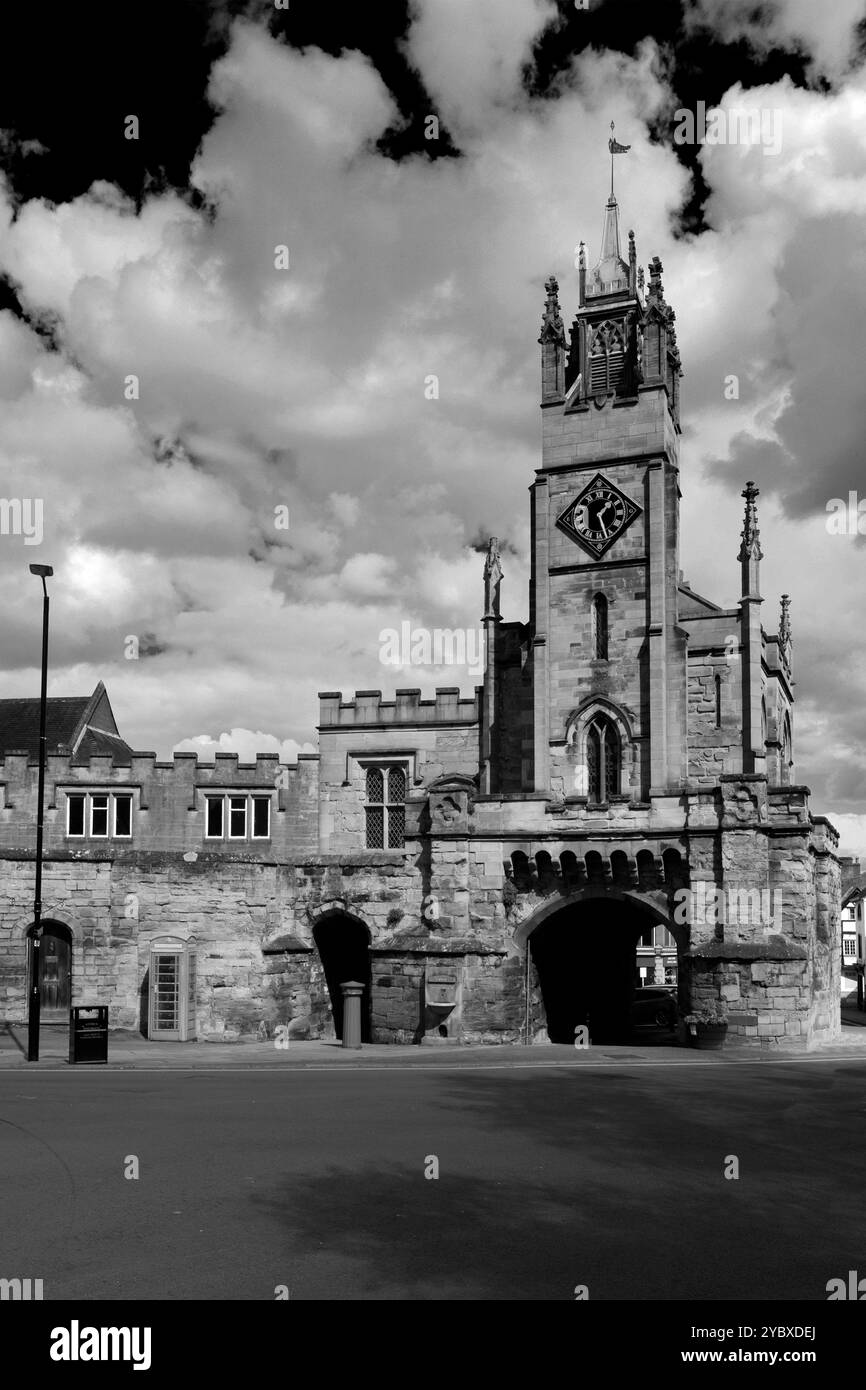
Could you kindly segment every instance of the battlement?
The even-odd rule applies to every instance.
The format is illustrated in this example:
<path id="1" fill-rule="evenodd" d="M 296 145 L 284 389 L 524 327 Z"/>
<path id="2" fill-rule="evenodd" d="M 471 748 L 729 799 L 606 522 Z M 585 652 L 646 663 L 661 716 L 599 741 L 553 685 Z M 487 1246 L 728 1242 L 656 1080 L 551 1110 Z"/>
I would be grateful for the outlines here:
<path id="1" fill-rule="evenodd" d="M 472 697 L 461 697 L 459 687 L 437 687 L 434 699 L 422 700 L 420 689 L 410 688 L 396 690 L 394 701 L 382 700 L 382 691 L 357 691 L 353 700 L 343 702 L 342 692 L 319 692 L 320 710 L 319 729 L 370 727 L 374 726 L 403 727 L 441 725 L 471 725 L 478 722 L 480 713 L 478 690 Z"/>
<path id="2" fill-rule="evenodd" d="M 237 753 L 216 753 L 213 760 L 200 760 L 196 752 L 175 752 L 171 761 L 159 761 L 155 752 L 133 752 L 130 758 L 121 757 L 117 762 L 111 754 L 92 755 L 87 761 L 74 759 L 70 753 L 49 754 L 46 759 L 46 782 L 81 782 L 87 784 L 120 782 L 134 785 L 148 782 L 163 773 L 178 774 L 184 781 L 219 782 L 238 782 L 274 785 L 280 773 L 291 778 L 303 770 L 301 765 L 318 762 L 318 753 L 299 753 L 295 763 L 281 763 L 277 753 L 257 754 L 254 762 L 241 762 Z M 0 779 L 12 783 L 24 783 L 38 774 L 38 761 L 26 751 L 7 751 L 5 758 L 0 756 Z"/>

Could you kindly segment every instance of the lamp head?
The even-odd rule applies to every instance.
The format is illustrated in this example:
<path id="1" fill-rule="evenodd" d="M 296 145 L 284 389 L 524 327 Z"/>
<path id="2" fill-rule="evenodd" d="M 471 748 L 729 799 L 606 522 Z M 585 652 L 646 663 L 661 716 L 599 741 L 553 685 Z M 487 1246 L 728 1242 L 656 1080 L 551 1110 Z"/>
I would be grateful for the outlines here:
<path id="1" fill-rule="evenodd" d="M 46 577 L 53 577 L 53 568 L 48 565 L 30 564 L 29 569 L 32 574 L 45 578 Z"/>

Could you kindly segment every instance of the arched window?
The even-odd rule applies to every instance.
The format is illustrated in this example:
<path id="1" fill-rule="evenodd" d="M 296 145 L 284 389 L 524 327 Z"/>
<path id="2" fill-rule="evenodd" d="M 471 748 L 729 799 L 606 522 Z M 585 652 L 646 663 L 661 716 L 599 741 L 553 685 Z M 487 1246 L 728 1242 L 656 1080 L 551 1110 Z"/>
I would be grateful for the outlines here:
<path id="1" fill-rule="evenodd" d="M 624 346 L 621 332 L 615 324 L 606 321 L 597 330 L 591 343 L 589 363 L 589 378 L 590 394 L 595 395 L 605 394 L 613 391 L 622 379 L 625 359 Z"/>
<path id="2" fill-rule="evenodd" d="M 611 795 L 618 794 L 620 789 L 620 768 L 621 760 L 619 735 L 613 722 L 603 714 L 597 714 L 588 727 L 586 736 L 587 746 L 588 794 L 590 803 L 600 803 L 608 801 Z"/>
<path id="3" fill-rule="evenodd" d="M 762 741 L 763 745 L 766 745 L 768 734 L 768 723 L 766 699 L 762 697 Z"/>
<path id="4" fill-rule="evenodd" d="M 790 784 L 792 769 L 792 743 L 790 717 L 786 714 L 784 719 L 781 749 L 781 780 L 783 784 Z"/>
<path id="5" fill-rule="evenodd" d="M 608 605 L 606 597 L 602 594 L 596 594 L 592 602 L 592 619 L 591 623 L 592 635 L 592 654 L 595 659 L 608 660 Z"/>

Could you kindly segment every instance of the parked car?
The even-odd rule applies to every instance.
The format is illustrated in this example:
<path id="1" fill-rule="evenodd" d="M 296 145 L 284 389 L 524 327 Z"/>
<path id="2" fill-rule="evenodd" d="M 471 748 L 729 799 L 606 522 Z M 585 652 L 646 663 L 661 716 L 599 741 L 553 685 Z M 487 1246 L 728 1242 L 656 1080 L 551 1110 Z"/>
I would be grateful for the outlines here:
<path id="1" fill-rule="evenodd" d="M 676 1027 L 678 1012 L 675 995 L 670 989 L 649 986 L 639 989 L 636 993 L 631 1008 L 631 1020 L 633 1025 L 651 1024 L 672 1030 Z"/>

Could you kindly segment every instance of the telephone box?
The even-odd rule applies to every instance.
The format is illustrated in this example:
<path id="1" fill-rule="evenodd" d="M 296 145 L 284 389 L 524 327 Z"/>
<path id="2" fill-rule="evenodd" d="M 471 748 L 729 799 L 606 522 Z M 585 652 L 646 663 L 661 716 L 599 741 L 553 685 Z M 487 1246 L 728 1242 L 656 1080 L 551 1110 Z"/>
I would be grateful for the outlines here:
<path id="1" fill-rule="evenodd" d="M 192 1041 L 196 1036 L 196 957 L 195 942 L 165 936 L 154 941 L 150 945 L 149 983 L 148 1037 L 153 1040 Z"/>

